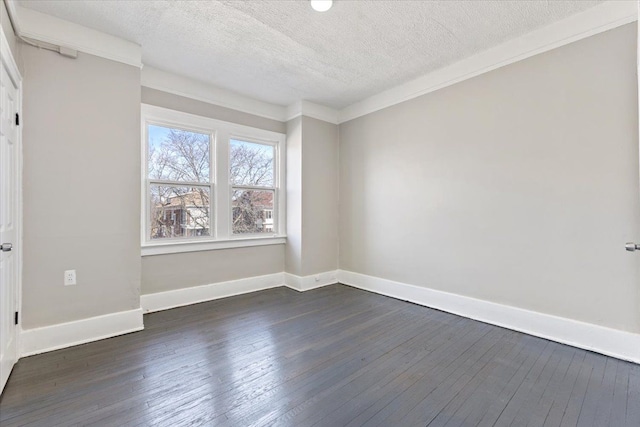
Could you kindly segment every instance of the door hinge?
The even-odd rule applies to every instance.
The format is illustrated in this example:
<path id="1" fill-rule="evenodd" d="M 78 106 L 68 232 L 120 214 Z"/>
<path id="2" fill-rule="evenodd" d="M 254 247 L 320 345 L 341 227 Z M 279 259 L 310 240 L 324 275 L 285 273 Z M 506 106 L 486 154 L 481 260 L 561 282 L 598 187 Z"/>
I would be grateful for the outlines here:
<path id="1" fill-rule="evenodd" d="M 18 325 L 19 321 L 19 313 L 16 311 L 14 314 L 14 324 L 17 325 Z"/>
<path id="2" fill-rule="evenodd" d="M 18 127 L 20 124 L 20 118 L 18 113 L 16 113 L 15 116 L 15 123 Z"/>

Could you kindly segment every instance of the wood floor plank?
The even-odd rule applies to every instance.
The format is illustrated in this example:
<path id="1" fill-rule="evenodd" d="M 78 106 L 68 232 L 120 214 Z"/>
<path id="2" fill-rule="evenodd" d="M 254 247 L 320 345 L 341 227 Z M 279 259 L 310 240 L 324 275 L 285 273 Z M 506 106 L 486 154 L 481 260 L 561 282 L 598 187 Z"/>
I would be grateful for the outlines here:
<path id="1" fill-rule="evenodd" d="M 582 409 L 587 388 L 593 371 L 593 362 L 599 357 L 595 353 L 587 352 L 583 360 L 581 369 L 579 373 L 573 389 L 568 403 L 565 409 L 560 425 L 563 427 L 576 426 Z"/>
<path id="2" fill-rule="evenodd" d="M 360 410 L 350 415 L 351 420 L 344 425 L 351 426 L 357 426 L 362 425 L 376 415 L 380 410 L 388 405 L 412 384 L 424 377 L 429 378 L 448 365 L 455 361 L 452 355 L 460 354 L 476 342 L 478 333 L 482 336 L 489 332 L 485 325 L 477 324 L 475 329 L 465 326 L 456 337 L 456 339 L 440 347 L 430 355 L 427 361 L 414 364 L 406 373 L 393 378 L 389 383 L 371 393 L 367 392 L 360 398 L 365 400 L 358 403 Z"/>
<path id="3" fill-rule="evenodd" d="M 514 349 L 517 344 L 507 338 L 512 334 L 506 330 L 501 330 L 501 336 L 495 339 L 495 343 L 491 350 L 476 361 L 472 368 L 465 368 L 465 374 L 456 383 L 446 382 L 432 391 L 417 405 L 408 413 L 398 420 L 401 425 L 411 425 L 424 423 L 428 425 L 444 425 L 455 413 L 464 402 L 472 406 L 475 402 L 466 400 L 472 396 L 477 397 L 477 389 L 491 374 L 495 368 L 495 361 L 508 356 Z"/>
<path id="4" fill-rule="evenodd" d="M 596 410 L 595 415 L 592 419 L 592 426 L 608 425 L 611 414 L 616 380 L 618 365 L 618 361 L 611 358 L 607 358 L 605 368 L 604 376 L 598 391 L 598 399 L 596 405 Z"/>
<path id="5" fill-rule="evenodd" d="M 281 287 L 146 315 L 144 331 L 21 359 L 15 367 L 0 401 L 0 423 L 3 427 L 24 426 L 222 426 L 317 426 L 491 426 L 495 425 L 568 426 L 640 426 L 640 366 L 342 285 L 333 285 L 302 293 Z"/>
<path id="6" fill-rule="evenodd" d="M 526 425 L 538 421 L 539 425 L 544 423 L 547 413 L 541 414 L 537 414 L 539 408 L 539 404 L 545 391 L 548 387 L 552 379 L 554 374 L 564 376 L 566 369 L 563 369 L 562 360 L 563 352 L 567 350 L 560 344 L 552 343 L 551 348 L 553 353 L 544 367 L 542 371 L 528 393 L 524 403 L 519 409 L 517 414 L 512 423 L 516 425 Z"/>
<path id="7" fill-rule="evenodd" d="M 445 328 L 443 324 L 437 324 L 435 329 L 423 328 L 421 333 L 384 355 L 384 364 L 369 367 L 364 368 L 352 377 L 346 378 L 303 402 L 274 421 L 273 425 L 314 425 L 321 422 L 327 425 L 344 425 L 359 413 L 359 405 L 366 405 L 373 400 L 369 398 L 357 400 L 363 393 L 380 391 L 391 382 L 412 375 L 416 366 L 420 366 L 422 370 L 433 369 L 436 360 L 445 360 L 452 350 L 452 346 L 456 341 L 451 340 L 448 332 L 449 328 Z M 329 413 L 325 412 L 327 407 L 335 408 Z M 447 325 L 454 326 L 458 322 L 451 322 Z M 430 345 L 419 345 L 420 342 L 425 343 Z M 463 333 L 458 338 L 463 339 Z"/>
<path id="8" fill-rule="evenodd" d="M 240 393 L 247 389 L 247 382 L 248 378 L 244 377 L 242 386 L 229 388 L 226 395 L 223 393 L 214 393 L 218 399 L 229 399 L 233 397 L 237 397 L 236 394 Z M 295 358 L 290 360 L 288 374 L 295 377 L 298 374 L 292 374 L 297 372 L 295 368 Z M 164 403 L 164 399 L 160 398 L 158 401 L 158 405 L 154 405 L 154 401 L 149 401 L 148 404 L 162 408 L 163 407 L 172 406 L 170 405 L 159 405 Z M 270 384 L 277 385 L 280 379 L 286 379 L 286 377 L 273 377 L 268 380 L 270 380 Z M 305 360 L 305 369 L 313 366 L 311 358 L 307 357 Z M 262 381 L 260 388 L 261 391 L 265 391 L 269 389 L 269 385 Z M 333 339 L 339 336 L 336 334 L 330 334 Z M 340 351 L 335 351 L 334 354 L 340 354 Z M 402 322 L 397 325 L 400 327 Z M 361 325 L 356 324 L 359 328 Z M 379 316 L 377 321 L 380 321 Z"/>
<path id="9" fill-rule="evenodd" d="M 343 342 L 342 346 L 351 345 L 354 352 L 344 354 L 337 357 L 332 350 L 328 362 L 313 371 L 309 371 L 283 382 L 273 389 L 253 401 L 253 410 L 250 415 L 242 408 L 235 408 L 225 414 L 231 421 L 220 425 L 251 424 L 257 411 L 264 410 L 271 410 L 272 406 L 280 407 L 280 400 L 267 398 L 272 394 L 278 394 L 283 389 L 295 390 L 295 397 L 310 395 L 340 380 L 353 374 L 367 364 L 372 363 L 379 363 L 378 359 L 384 355 L 389 347 L 394 347 L 409 339 L 412 333 L 407 331 L 406 325 L 401 321 L 396 332 L 388 337 L 371 341 L 379 345 L 363 346 L 355 342 L 351 343 Z M 289 401 L 290 397 L 284 397 L 285 401 Z"/>
<path id="10" fill-rule="evenodd" d="M 597 405 L 600 398 L 607 359 L 605 356 L 597 355 L 592 366 L 592 370 L 583 401 L 577 423 L 582 426 L 588 426 L 593 425 L 593 421 L 597 412 Z"/>
<path id="11" fill-rule="evenodd" d="M 513 333 L 507 338 L 513 341 L 514 345 L 509 354 L 495 358 L 492 362 L 491 371 L 477 387 L 464 390 L 450 408 L 446 407 L 438 413 L 429 426 L 443 425 L 449 427 L 469 425 L 478 425 L 482 417 L 488 409 L 491 402 L 498 398 L 511 378 L 516 374 L 518 368 L 525 360 L 528 353 L 526 343 L 516 338 L 519 334 Z"/>
<path id="12" fill-rule="evenodd" d="M 631 365 L 628 384 L 627 398 L 626 425 L 635 426 L 640 425 L 640 365 Z"/>
<path id="13" fill-rule="evenodd" d="M 514 424 L 514 420 L 518 415 L 522 406 L 526 404 L 528 397 L 537 381 L 544 368 L 549 362 L 553 353 L 553 343 L 547 343 L 544 351 L 536 361 L 518 388 L 516 392 L 506 406 L 494 425 L 501 427 L 510 426 Z"/>
<path id="14" fill-rule="evenodd" d="M 548 344 L 546 341 L 534 337 L 522 335 L 521 339 L 525 342 L 527 356 L 515 373 L 503 387 L 501 392 L 493 399 L 477 424 L 479 426 L 493 426 L 504 411 L 518 390 L 522 383 L 546 348 Z"/>
<path id="15" fill-rule="evenodd" d="M 496 344 L 496 340 L 503 331 L 491 328 L 486 334 L 479 336 L 457 355 L 453 354 L 449 363 L 443 363 L 434 376 L 427 377 L 421 372 L 415 376 L 409 384 L 404 385 L 403 390 L 396 394 L 396 398 L 363 424 L 369 426 L 393 425 L 423 400 L 427 396 L 439 388 L 444 392 L 461 381 L 466 380 L 469 376 L 467 369 L 471 370 L 492 356 L 491 352 Z M 443 398 L 444 394 L 438 394 L 438 398 Z"/>
<path id="16" fill-rule="evenodd" d="M 575 366 L 574 362 L 576 351 L 570 347 L 566 346 L 559 346 L 560 360 L 547 385 L 543 391 L 529 417 L 528 425 L 532 427 L 542 427 L 549 422 L 549 416 L 555 399 L 562 400 L 563 398 L 564 383 L 572 384 L 574 371 L 570 371 L 571 366 Z M 558 419 L 556 425 L 560 424 Z"/>
<path id="17" fill-rule="evenodd" d="M 613 398 L 611 411 L 611 415 L 609 420 L 609 424 L 614 425 L 626 425 L 627 400 L 628 382 L 629 382 L 630 368 L 629 364 L 623 363 L 618 363 L 613 393 Z"/>

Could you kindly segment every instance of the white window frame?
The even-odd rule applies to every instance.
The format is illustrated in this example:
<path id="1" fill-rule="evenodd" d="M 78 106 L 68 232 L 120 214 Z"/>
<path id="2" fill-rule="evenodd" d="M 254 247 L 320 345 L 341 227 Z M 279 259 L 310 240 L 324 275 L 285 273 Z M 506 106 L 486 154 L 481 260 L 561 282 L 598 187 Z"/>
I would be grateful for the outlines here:
<path id="1" fill-rule="evenodd" d="M 146 104 L 142 104 L 141 109 L 142 162 L 141 211 L 141 244 L 143 256 L 262 245 L 284 244 L 286 240 L 286 205 L 285 172 L 286 134 L 254 128 Z M 210 209 L 209 228 L 210 236 L 203 236 L 156 240 L 150 240 L 150 202 L 149 194 L 151 182 L 162 181 L 148 178 L 148 141 L 147 128 L 149 124 L 194 131 L 210 135 L 211 139 L 210 154 L 210 183 L 181 183 L 180 185 L 209 187 L 212 209 Z M 255 187 L 255 189 L 274 190 L 274 205 L 273 210 L 274 228 L 273 233 L 245 234 L 232 234 L 232 190 L 235 186 L 230 182 L 230 139 L 274 146 L 275 151 L 274 160 L 274 187 Z M 173 181 L 166 185 L 177 185 Z"/>

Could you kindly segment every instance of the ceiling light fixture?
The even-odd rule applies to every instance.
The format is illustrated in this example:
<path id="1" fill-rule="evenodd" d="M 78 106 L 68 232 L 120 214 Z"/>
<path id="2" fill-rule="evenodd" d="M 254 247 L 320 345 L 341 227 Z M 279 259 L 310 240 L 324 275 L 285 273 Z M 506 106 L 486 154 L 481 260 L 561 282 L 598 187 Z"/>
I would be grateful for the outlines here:
<path id="1" fill-rule="evenodd" d="M 333 0 L 310 0 L 311 6 L 315 11 L 322 12 L 328 11 L 332 6 L 333 2 Z"/>

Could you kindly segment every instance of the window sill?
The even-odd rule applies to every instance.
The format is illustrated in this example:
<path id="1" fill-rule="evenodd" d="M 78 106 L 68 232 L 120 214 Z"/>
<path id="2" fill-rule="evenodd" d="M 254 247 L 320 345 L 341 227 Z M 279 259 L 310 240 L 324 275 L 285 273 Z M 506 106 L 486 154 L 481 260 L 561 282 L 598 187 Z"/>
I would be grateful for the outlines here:
<path id="1" fill-rule="evenodd" d="M 195 241 L 152 243 L 141 246 L 141 254 L 143 257 L 156 255 L 180 253 L 215 250 L 235 248 L 272 245 L 286 244 L 286 236 L 274 236 L 272 237 L 262 237 L 236 238 L 227 240 L 207 241 Z"/>

